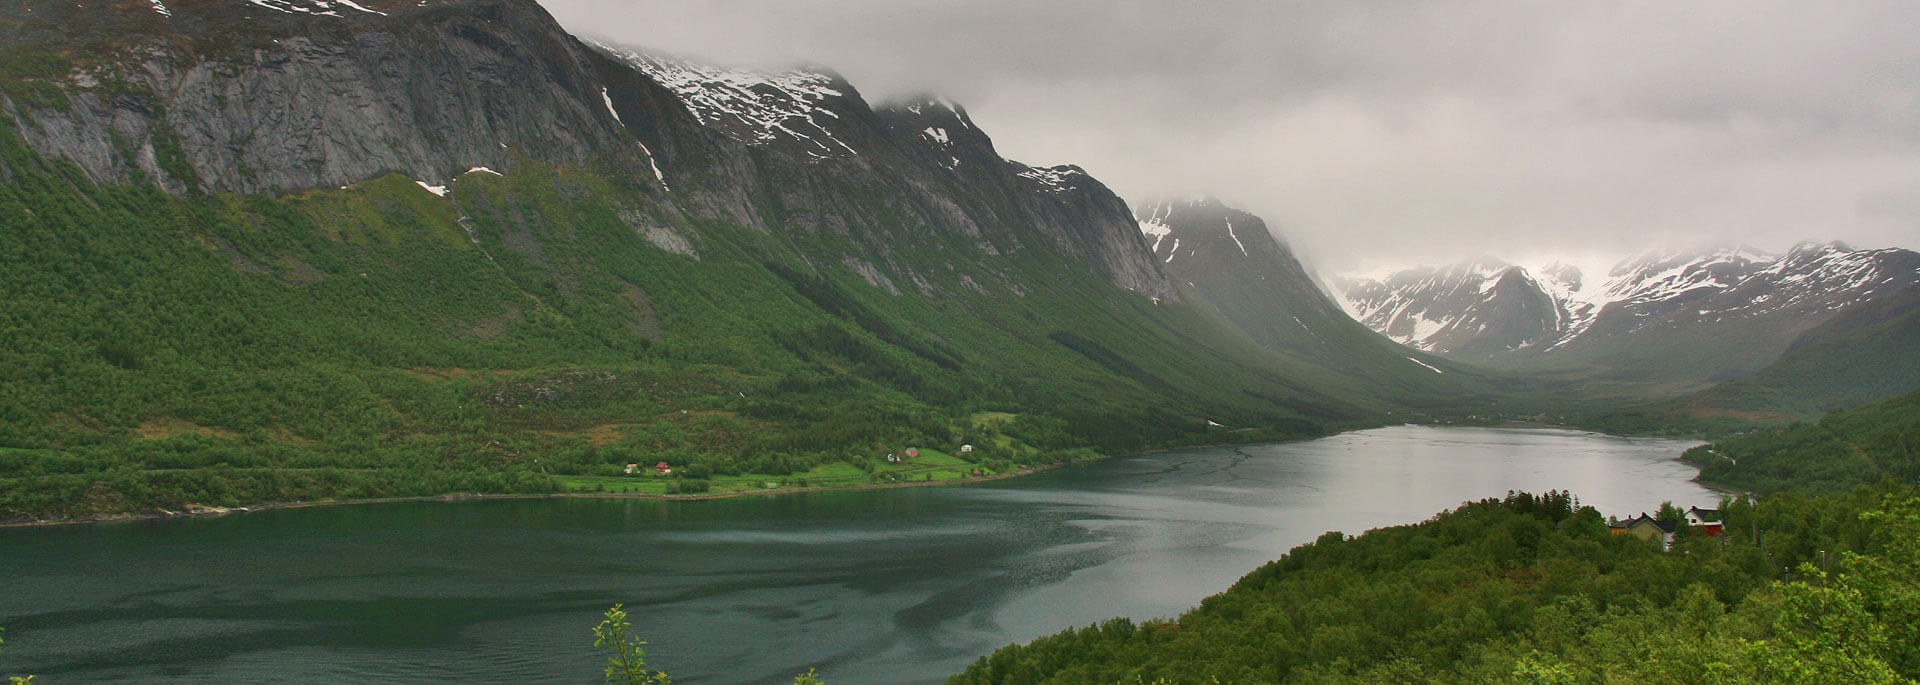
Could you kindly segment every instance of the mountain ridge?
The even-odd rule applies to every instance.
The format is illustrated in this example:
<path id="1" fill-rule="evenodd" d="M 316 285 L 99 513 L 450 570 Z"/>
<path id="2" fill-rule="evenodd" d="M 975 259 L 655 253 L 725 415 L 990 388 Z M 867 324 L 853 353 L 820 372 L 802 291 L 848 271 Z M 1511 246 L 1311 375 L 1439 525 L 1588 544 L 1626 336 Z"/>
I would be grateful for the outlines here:
<path id="1" fill-rule="evenodd" d="M 4 282 L 0 390 L 0 516 L 19 518 L 315 498 L 703 486 L 707 474 L 762 484 L 881 458 L 905 444 L 955 450 L 966 440 L 987 473 L 1098 450 L 1291 438 L 1382 421 L 1396 407 L 1446 408 L 1506 381 L 1424 369 L 1410 362 L 1330 368 L 1301 352 L 1264 347 L 1172 284 L 1124 201 L 1075 165 L 1035 167 L 1001 158 L 961 108 L 926 99 L 870 106 L 851 85 L 822 76 L 794 86 L 836 91 L 803 98 L 719 66 L 715 93 L 752 93 L 758 118 L 701 118 L 699 107 L 742 107 L 741 98 L 697 98 L 707 78 L 665 84 L 619 52 L 578 41 L 525 0 L 475 0 L 318 17 L 242 1 L 169 4 L 170 18 L 136 2 L 0 12 L 9 62 L 0 75 L 0 215 L 21 229 L 0 234 Z M 687 481 L 624 480 L 623 464 L 671 460 Z M 290 111 L 298 93 L 325 93 L 334 105 Z M 458 131 L 422 122 L 474 121 Z"/>

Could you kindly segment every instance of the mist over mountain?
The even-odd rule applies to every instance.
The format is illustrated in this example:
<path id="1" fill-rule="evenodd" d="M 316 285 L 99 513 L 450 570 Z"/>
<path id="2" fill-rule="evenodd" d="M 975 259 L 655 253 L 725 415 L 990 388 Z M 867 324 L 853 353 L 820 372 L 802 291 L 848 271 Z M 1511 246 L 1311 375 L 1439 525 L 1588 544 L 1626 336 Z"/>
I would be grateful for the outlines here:
<path id="1" fill-rule="evenodd" d="M 1778 1 L 1532 6 L 1473 0 L 1441 8 L 1429 4 L 1217 2 L 1203 12 L 1170 0 L 1135 1 L 1121 11 L 1098 1 L 1026 3 L 1003 0 L 903 7 L 893 2 L 694 1 L 635 9 L 624 0 L 553 0 L 548 6 L 569 29 L 725 62 L 829 64 L 881 100 L 931 89 L 963 102 L 1011 158 L 1046 164 L 1074 162 L 1133 202 L 1166 196 L 1213 195 L 1286 228 L 1290 244 L 1313 269 L 1343 273 L 1444 265 L 1489 253 L 1531 265 L 1538 256 L 1609 265 L 1653 247 L 1743 242 L 1776 253 L 1808 238 L 1920 250 L 1919 64 L 1914 47 L 1920 9 L 1898 0 L 1874 0 L 1827 8 Z"/>
<path id="2" fill-rule="evenodd" d="M 1261 218 L 1209 198 L 1160 200 L 1137 204 L 1135 214 L 1156 258 L 1172 281 L 1261 345 L 1310 359 L 1319 365 L 1357 376 L 1373 375 L 1376 369 L 1399 369 L 1405 372 L 1443 374 L 1446 366 L 1457 375 L 1477 373 L 1432 356 L 1398 347 L 1356 323 L 1320 287 L 1283 240 L 1278 239 Z"/>

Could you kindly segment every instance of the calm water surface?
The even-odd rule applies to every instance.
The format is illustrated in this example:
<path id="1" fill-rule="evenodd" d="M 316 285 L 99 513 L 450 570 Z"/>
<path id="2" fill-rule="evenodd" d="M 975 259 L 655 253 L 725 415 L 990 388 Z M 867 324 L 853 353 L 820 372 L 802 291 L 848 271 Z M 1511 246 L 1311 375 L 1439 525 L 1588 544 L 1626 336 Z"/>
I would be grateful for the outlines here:
<path id="1" fill-rule="evenodd" d="M 1118 615 L 1145 618 L 1177 615 L 1268 560 L 1331 529 L 1350 533 L 1417 521 L 1462 502 L 1521 490 L 1569 489 L 1607 514 L 1635 514 L 1666 501 L 1706 505 L 1717 501 L 1675 457 L 1691 443 L 1559 431 L 1408 427 L 1361 431 L 1303 443 L 1191 450 L 1118 459 L 1018 479 L 972 486 L 810 494 L 712 501 L 544 500 L 346 506 L 191 519 L 0 531 L 0 625 L 8 628 L 0 673 L 39 673 L 46 682 L 309 682 L 318 680 L 597 682 L 603 659 L 592 650 L 590 630 L 606 606 L 624 601 L 656 667 L 684 682 L 778 682 L 813 666 L 834 683 L 937 682 L 993 648 Z"/>

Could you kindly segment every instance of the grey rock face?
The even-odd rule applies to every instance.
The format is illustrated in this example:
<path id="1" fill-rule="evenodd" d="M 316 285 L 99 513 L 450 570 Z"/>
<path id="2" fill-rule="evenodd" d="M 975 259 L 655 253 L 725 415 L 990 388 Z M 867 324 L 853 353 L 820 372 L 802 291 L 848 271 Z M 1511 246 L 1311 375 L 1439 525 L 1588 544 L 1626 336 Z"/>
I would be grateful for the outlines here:
<path id="1" fill-rule="evenodd" d="M 579 163 L 623 137 L 606 115 L 598 88 L 584 67 L 584 50 L 532 4 L 512 2 L 467 2 L 457 9 L 423 9 L 363 21 L 305 16 L 260 28 L 263 38 L 244 50 L 221 44 L 227 34 L 154 31 L 142 44 L 139 63 L 106 66 L 87 76 L 112 88 L 70 87 L 64 107 L 7 105 L 27 143 L 47 157 L 72 161 L 99 182 L 127 183 L 144 174 L 175 191 L 191 185 L 212 192 L 273 193 L 348 184 L 393 171 L 437 185 L 476 165 L 506 171 L 516 149 L 558 163 Z M 159 164 L 166 155 L 178 155 L 177 165 Z"/>
<path id="2" fill-rule="evenodd" d="M 1137 222 L 1123 200 L 1077 166 L 1060 166 L 1044 169 L 1037 169 L 1015 164 L 1016 175 L 1033 190 L 1028 196 L 1036 199 L 1026 207 L 1034 221 L 1048 227 L 1059 248 L 1099 266 L 1107 273 L 1116 285 L 1161 300 L 1177 299 L 1177 294 L 1140 233 Z"/>

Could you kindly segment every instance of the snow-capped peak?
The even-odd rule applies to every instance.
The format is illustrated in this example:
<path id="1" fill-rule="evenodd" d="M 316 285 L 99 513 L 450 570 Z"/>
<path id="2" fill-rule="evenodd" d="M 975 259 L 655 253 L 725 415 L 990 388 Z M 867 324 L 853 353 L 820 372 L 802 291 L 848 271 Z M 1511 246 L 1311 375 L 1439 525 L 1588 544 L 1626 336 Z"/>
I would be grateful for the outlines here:
<path id="1" fill-rule="evenodd" d="M 594 47 L 633 66 L 676 94 L 695 119 L 736 139 L 755 145 L 787 141 L 797 142 L 806 153 L 819 158 L 855 155 L 860 153 L 834 134 L 834 122 L 841 117 L 830 105 L 848 98 L 844 82 L 828 70 L 803 68 L 769 71 L 709 66 L 657 55 L 645 54 L 594 41 Z"/>
<path id="2" fill-rule="evenodd" d="M 1701 252 L 1669 251 L 1648 253 L 1624 261 L 1609 272 L 1610 278 L 1598 299 L 1605 302 L 1665 300 L 1693 290 L 1731 288 L 1739 283 L 1754 264 L 1773 261 L 1774 257 L 1745 246 L 1736 246 Z"/>
<path id="3" fill-rule="evenodd" d="M 1437 351 L 1459 351 L 1462 345 L 1478 345 L 1479 350 L 1557 349 L 1587 337 L 1629 334 L 1649 326 L 1694 325 L 1795 312 L 1812 315 L 1834 311 L 1920 280 L 1920 255 L 1901 249 L 1855 250 L 1841 243 L 1802 243 L 1779 257 L 1744 245 L 1701 251 L 1653 250 L 1616 263 L 1603 281 L 1586 278 L 1580 268 L 1557 262 L 1534 268 L 1515 267 L 1493 259 L 1469 260 L 1439 269 L 1409 269 L 1381 278 L 1342 278 L 1344 305 L 1362 322 L 1410 346 Z M 1526 332 L 1492 348 L 1474 330 L 1485 336 L 1501 330 Z M 1552 301 L 1551 312 L 1521 305 L 1531 291 Z"/>

